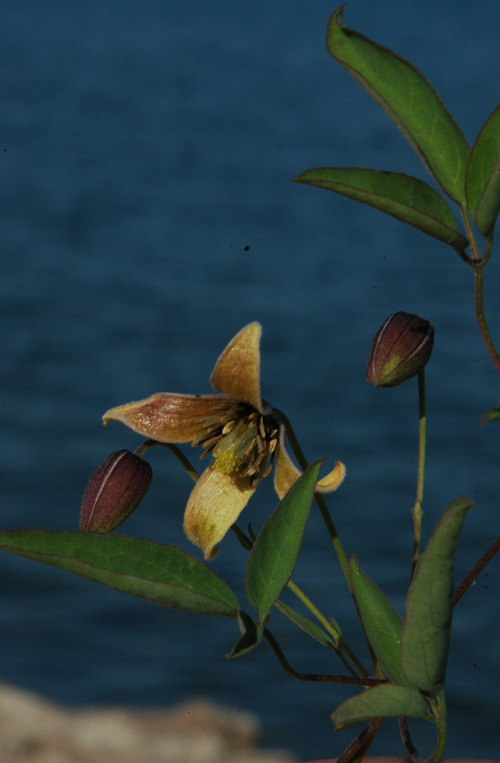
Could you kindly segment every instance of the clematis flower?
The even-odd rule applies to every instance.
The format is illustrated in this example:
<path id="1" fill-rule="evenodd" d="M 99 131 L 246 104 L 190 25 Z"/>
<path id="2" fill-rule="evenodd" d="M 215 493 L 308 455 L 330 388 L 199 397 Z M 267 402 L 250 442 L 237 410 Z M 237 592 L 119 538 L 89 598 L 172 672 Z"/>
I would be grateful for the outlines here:
<path id="1" fill-rule="evenodd" d="M 102 416 L 105 424 L 111 419 L 120 421 L 137 433 L 160 442 L 173 443 L 191 442 L 194 447 L 204 447 L 203 457 L 210 453 L 213 459 L 192 490 L 185 512 L 184 529 L 189 539 L 203 550 L 206 559 L 212 559 L 218 551 L 214 549 L 234 523 L 256 489 L 260 481 L 269 475 L 274 465 L 274 487 L 281 500 L 300 474 L 286 451 L 284 426 L 273 413 L 273 408 L 260 397 L 260 348 L 261 326 L 255 322 L 242 329 L 227 346 L 217 361 L 210 379 L 212 387 L 221 394 L 197 395 L 158 393 L 146 399 L 110 409 Z M 345 477 L 345 466 L 337 461 L 333 471 L 317 483 L 316 490 L 322 492 L 334 491 Z"/>

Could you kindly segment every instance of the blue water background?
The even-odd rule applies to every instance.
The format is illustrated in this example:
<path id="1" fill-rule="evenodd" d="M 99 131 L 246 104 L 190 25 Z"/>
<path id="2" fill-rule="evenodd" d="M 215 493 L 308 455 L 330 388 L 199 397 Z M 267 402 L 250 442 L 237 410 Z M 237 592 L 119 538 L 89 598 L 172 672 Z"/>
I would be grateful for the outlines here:
<path id="1" fill-rule="evenodd" d="M 58 0 L 1 2 L 0 49 L 0 330 L 2 339 L 0 468 L 2 489 L 1 526 L 77 529 L 80 497 L 90 474 L 110 450 L 136 447 L 140 439 L 117 423 L 102 429 L 99 417 L 108 407 L 160 391 L 209 392 L 208 378 L 219 352 L 241 327 L 254 319 L 263 323 L 262 382 L 264 397 L 287 412 L 309 457 L 345 461 L 349 478 L 329 503 L 345 545 L 403 612 L 411 549 L 411 507 L 414 500 L 418 412 L 416 380 L 394 390 L 374 390 L 363 378 L 370 338 L 387 315 L 400 309 L 421 314 L 434 323 L 437 341 L 428 371 L 428 458 L 424 526 L 425 538 L 448 502 L 462 493 L 475 501 L 458 552 L 458 580 L 499 532 L 499 425 L 478 426 L 482 412 L 496 404 L 499 380 L 478 339 L 473 310 L 472 274 L 452 250 L 403 224 L 333 194 L 291 184 L 291 178 L 314 165 L 367 166 L 427 176 L 403 138 L 354 81 L 327 55 L 324 45 L 326 22 L 336 6 L 323 0 L 278 2 Z M 288 748 L 307 758 L 338 755 L 354 733 L 334 734 L 328 714 L 349 692 L 331 685 L 298 684 L 283 673 L 266 645 L 237 662 L 224 659 L 238 636 L 234 622 L 172 612 L 122 595 L 57 570 L 4 554 L 0 557 L 1 679 L 36 690 L 59 702 L 164 706 L 197 694 L 258 713 L 264 724 L 265 744 Z M 344 21 L 410 58 L 432 80 L 471 142 L 498 101 L 500 4 L 494 0 L 477 3 L 352 0 Z M 457 609 L 449 672 L 449 756 L 493 757 L 498 752 L 499 566 L 495 560 Z M 147 500 L 122 531 L 188 547 L 180 525 L 191 482 L 166 451 L 150 453 L 156 479 Z M 295 579 L 341 624 L 349 641 L 363 649 L 357 622 L 319 516 L 313 511 Z M 299 670 L 337 672 L 342 666 L 276 614 L 271 625 L 292 664 Z M 232 535 L 225 541 L 213 568 L 244 596 L 241 576 L 245 555 Z M 488 267 L 487 304 L 493 336 L 500 339 L 498 256 Z M 265 484 L 242 517 L 258 527 L 276 504 L 271 485 Z M 373 753 L 401 754 L 395 723 L 387 723 Z"/>

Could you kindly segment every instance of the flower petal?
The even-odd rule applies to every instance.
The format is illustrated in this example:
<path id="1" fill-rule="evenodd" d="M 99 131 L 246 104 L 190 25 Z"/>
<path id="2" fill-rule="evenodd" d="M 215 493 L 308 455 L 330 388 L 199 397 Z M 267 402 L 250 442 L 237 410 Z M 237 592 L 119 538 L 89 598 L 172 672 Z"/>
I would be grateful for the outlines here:
<path id="1" fill-rule="evenodd" d="M 342 462 L 336 461 L 334 469 L 316 483 L 315 491 L 322 493 L 327 493 L 335 491 L 344 480 L 346 473 L 346 467 Z"/>
<path id="2" fill-rule="evenodd" d="M 250 479 L 222 473 L 216 467 L 214 462 L 205 471 L 196 484 L 189 498 L 184 517 L 184 529 L 188 538 L 203 550 L 206 560 L 213 559 L 218 551 L 213 549 L 222 539 L 231 526 L 236 520 L 254 492 L 256 487 L 250 487 Z"/>
<path id="3" fill-rule="evenodd" d="M 274 475 L 274 487 L 281 500 L 301 474 L 291 460 L 286 448 L 285 430 L 283 426 L 280 427 Z M 332 492 L 338 488 L 344 479 L 346 471 L 345 466 L 340 462 L 336 460 L 334 469 L 328 474 L 317 482 L 315 490 L 322 493 Z"/>
<path id="4" fill-rule="evenodd" d="M 290 458 L 286 449 L 285 438 L 285 430 L 283 426 L 279 427 L 279 435 L 274 473 L 274 487 L 280 499 L 282 499 L 301 474 L 299 470 L 293 463 Z"/>
<path id="5" fill-rule="evenodd" d="M 250 403 L 255 408 L 262 413 L 263 411 L 260 389 L 260 339 L 262 331 L 260 324 L 255 322 L 245 327 L 234 337 L 221 354 L 210 377 L 210 381 L 214 389 L 239 401 Z"/>
<path id="6" fill-rule="evenodd" d="M 110 409 L 104 414 L 103 419 L 104 425 L 111 419 L 119 421 L 138 433 L 161 442 L 173 443 L 188 442 L 194 439 L 202 429 L 200 422 L 204 419 L 220 415 L 218 408 L 225 398 L 219 395 L 203 395 L 199 396 L 163 393 L 158 393 L 144 400 L 130 403 Z"/>

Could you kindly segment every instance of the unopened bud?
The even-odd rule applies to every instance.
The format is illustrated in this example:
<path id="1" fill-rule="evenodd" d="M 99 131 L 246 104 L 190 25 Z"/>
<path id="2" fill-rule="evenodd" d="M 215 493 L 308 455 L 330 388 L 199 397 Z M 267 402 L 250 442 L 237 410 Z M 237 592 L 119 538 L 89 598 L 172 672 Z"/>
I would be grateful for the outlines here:
<path id="1" fill-rule="evenodd" d="M 366 370 L 366 378 L 373 385 L 379 387 L 393 387 L 411 378 L 420 372 L 426 365 L 432 352 L 434 337 L 434 329 L 429 322 L 415 315 L 400 311 L 387 318 L 378 331 L 371 344 Z"/>
<path id="2" fill-rule="evenodd" d="M 105 533 L 110 532 L 122 523 L 129 515 L 133 513 L 148 492 L 152 479 L 152 469 L 148 462 L 127 450 L 122 450 L 110 454 L 91 477 L 83 495 L 80 516 L 80 530 L 88 532 L 98 532 Z"/>

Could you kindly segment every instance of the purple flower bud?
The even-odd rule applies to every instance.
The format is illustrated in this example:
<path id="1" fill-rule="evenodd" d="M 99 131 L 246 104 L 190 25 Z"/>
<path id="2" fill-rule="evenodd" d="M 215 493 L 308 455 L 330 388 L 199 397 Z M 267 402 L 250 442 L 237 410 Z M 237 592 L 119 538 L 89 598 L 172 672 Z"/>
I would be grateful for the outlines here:
<path id="1" fill-rule="evenodd" d="M 121 524 L 138 506 L 142 501 L 147 493 L 152 480 L 152 470 L 150 464 L 138 456 L 126 450 L 121 450 L 110 454 L 91 477 L 83 495 L 80 516 L 80 530 L 87 532 L 99 532 L 106 533 L 111 531 Z"/>
<path id="2" fill-rule="evenodd" d="M 420 372 L 426 365 L 432 352 L 434 337 L 434 329 L 429 322 L 417 316 L 400 311 L 387 318 L 378 331 L 371 344 L 366 370 L 366 379 L 376 387 L 393 387 L 411 378 Z"/>

